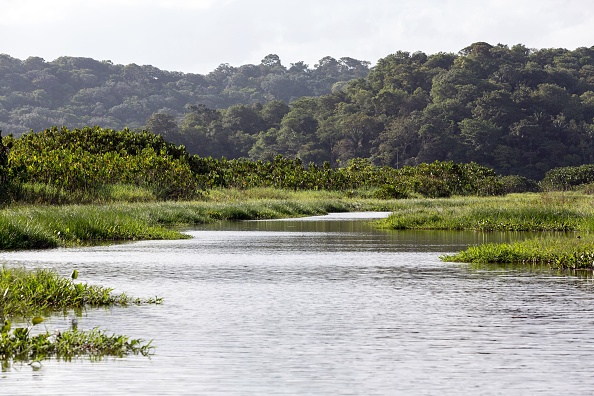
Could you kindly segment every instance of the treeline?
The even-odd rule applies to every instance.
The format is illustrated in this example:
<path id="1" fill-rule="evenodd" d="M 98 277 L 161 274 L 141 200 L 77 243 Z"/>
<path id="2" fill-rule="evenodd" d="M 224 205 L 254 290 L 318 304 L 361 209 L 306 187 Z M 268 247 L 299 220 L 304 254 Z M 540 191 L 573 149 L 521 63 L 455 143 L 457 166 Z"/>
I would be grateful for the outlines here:
<path id="1" fill-rule="evenodd" d="M 375 165 L 398 168 L 432 162 L 477 163 L 493 169 L 499 174 L 518 175 L 540 181 L 550 169 L 594 163 L 594 48 L 562 49 L 530 49 L 520 44 L 511 47 L 477 42 L 456 53 L 433 54 L 397 52 L 382 59 L 369 71 L 369 63 L 349 58 L 324 58 L 312 69 L 300 62 L 285 68 L 275 54 L 265 57 L 260 65 L 246 65 L 236 68 L 225 64 L 205 76 L 161 71 L 149 66 L 119 65 L 82 58 L 60 58 L 49 63 L 35 57 L 22 61 L 4 55 L 0 56 L 0 127 L 16 136 L 24 129 L 43 130 L 49 125 L 98 125 L 115 129 L 149 130 L 178 145 L 184 145 L 189 153 L 207 157 L 271 161 L 278 155 L 321 166 L 327 160 L 333 167 L 346 165 L 350 159 L 365 158 Z"/>
<path id="2" fill-rule="evenodd" d="M 285 67 L 277 55 L 271 54 L 265 57 L 260 64 L 235 67 L 228 64 L 222 64 L 207 75 L 165 71 L 148 65 L 120 65 L 88 58 L 62 57 L 49 62 L 37 56 L 22 60 L 0 53 L 0 129 L 15 136 L 31 130 L 40 131 L 52 125 L 60 126 L 65 125 L 71 128 L 95 125 L 113 129 L 142 128 L 151 114 L 160 112 L 169 114 L 181 120 L 186 112 L 186 106 L 202 104 L 212 109 L 226 108 L 238 104 L 266 103 L 272 100 L 281 100 L 287 103 L 299 97 L 324 95 L 331 92 L 333 87 L 353 79 L 364 77 L 368 74 L 370 63 L 347 57 L 336 59 L 329 56 L 323 58 L 312 67 L 301 61 Z"/>
<path id="3" fill-rule="evenodd" d="M 279 155 L 270 161 L 239 159 L 232 160 L 207 158 L 189 154 L 184 148 L 165 141 L 162 136 L 146 132 L 139 133 L 128 130 L 116 131 L 97 127 L 72 130 L 54 127 L 39 133 L 27 133 L 18 138 L 4 137 L 1 141 L 0 187 L 5 196 L 4 201 L 47 202 L 43 195 L 52 190 L 51 203 L 72 202 L 72 197 L 93 197 L 108 186 L 119 185 L 135 186 L 150 192 L 156 200 L 199 198 L 209 188 L 230 188 L 245 189 L 257 187 L 267 187 L 298 190 L 335 190 L 344 191 L 365 190 L 368 196 L 376 198 L 405 198 L 411 196 L 444 197 L 455 195 L 496 195 L 520 189 L 524 191 L 532 185 L 525 179 L 498 176 L 493 170 L 475 163 L 461 164 L 450 162 L 435 162 L 412 167 L 406 166 L 399 169 L 373 166 L 368 159 L 351 159 L 344 167 L 333 168 L 328 161 L 320 165 L 303 163 L 299 158 L 291 159 Z M 30 196 L 31 191 L 43 192 L 38 196 Z"/>
<path id="4" fill-rule="evenodd" d="M 461 163 L 475 162 L 494 169 L 500 174 L 519 175 L 538 180 L 555 167 L 577 166 L 594 161 L 594 48 L 531 50 L 520 44 L 510 47 L 479 42 L 461 50 L 458 54 L 442 53 L 433 54 L 398 52 L 380 60 L 367 77 L 355 80 L 321 97 L 305 97 L 294 101 L 288 106 L 282 102 L 272 102 L 262 105 L 237 105 L 221 110 L 212 110 L 205 106 L 194 106 L 180 122 L 164 113 L 153 114 L 146 127 L 158 133 L 169 134 L 171 140 L 184 145 L 192 152 L 207 155 L 268 160 L 278 154 L 320 164 L 324 161 L 345 163 L 354 158 L 368 158 L 375 165 L 397 167 L 442 161 Z"/>

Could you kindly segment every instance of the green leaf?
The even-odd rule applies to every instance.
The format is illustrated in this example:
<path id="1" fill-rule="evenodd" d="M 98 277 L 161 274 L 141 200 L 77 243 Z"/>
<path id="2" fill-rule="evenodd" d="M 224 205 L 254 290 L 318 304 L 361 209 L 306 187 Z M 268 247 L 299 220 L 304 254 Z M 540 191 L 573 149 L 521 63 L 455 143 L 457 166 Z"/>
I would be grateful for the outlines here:
<path id="1" fill-rule="evenodd" d="M 44 318 L 42 317 L 34 317 L 32 320 L 33 325 L 36 325 L 43 322 L 44 320 Z"/>
<path id="2" fill-rule="evenodd" d="M 5 320 L 3 325 L 1 329 L 0 328 L 0 333 L 8 333 L 9 330 L 10 332 L 11 326 L 11 321 L 9 320 Z"/>
<path id="3" fill-rule="evenodd" d="M 71 275 L 71 278 L 74 280 L 78 278 L 78 270 L 74 269 Z"/>

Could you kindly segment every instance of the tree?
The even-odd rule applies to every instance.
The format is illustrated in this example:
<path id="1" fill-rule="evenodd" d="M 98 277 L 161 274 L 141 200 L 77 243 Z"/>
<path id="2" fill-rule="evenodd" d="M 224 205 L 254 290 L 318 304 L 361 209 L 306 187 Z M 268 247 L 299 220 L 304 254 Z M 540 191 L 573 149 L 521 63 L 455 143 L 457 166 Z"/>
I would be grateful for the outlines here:
<path id="1" fill-rule="evenodd" d="M 178 136 L 179 130 L 177 123 L 175 119 L 172 115 L 165 113 L 153 113 L 146 122 L 145 129 L 153 133 L 161 135 L 167 140 L 172 140 Z"/>

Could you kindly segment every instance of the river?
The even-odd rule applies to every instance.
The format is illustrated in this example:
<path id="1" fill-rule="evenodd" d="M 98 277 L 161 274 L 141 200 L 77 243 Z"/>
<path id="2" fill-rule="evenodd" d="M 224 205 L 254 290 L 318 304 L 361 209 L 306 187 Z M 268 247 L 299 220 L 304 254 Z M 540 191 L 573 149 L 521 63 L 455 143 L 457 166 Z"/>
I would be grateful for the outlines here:
<path id="1" fill-rule="evenodd" d="M 474 395 L 591 394 L 594 384 L 594 286 L 591 276 L 560 275 L 546 270 L 507 268 L 484 269 L 440 261 L 439 256 L 485 241 L 514 239 L 518 235 L 465 232 L 376 231 L 367 224 L 371 215 L 354 213 L 294 220 L 221 223 L 187 231 L 194 238 L 176 241 L 145 241 L 105 246 L 22 252 L 0 252 L 0 263 L 35 268 L 54 268 L 65 277 L 78 268 L 79 281 L 107 286 L 136 297 L 162 296 L 164 304 L 87 310 L 77 317 L 79 330 L 96 327 L 135 338 L 152 340 L 157 349 L 152 357 L 133 356 L 101 360 L 44 361 L 40 369 L 18 364 L 0 374 L 0 394 L 23 395 L 135 394 L 140 395 Z M 40 325 L 52 330 L 68 328 L 75 313 L 52 316 Z"/>

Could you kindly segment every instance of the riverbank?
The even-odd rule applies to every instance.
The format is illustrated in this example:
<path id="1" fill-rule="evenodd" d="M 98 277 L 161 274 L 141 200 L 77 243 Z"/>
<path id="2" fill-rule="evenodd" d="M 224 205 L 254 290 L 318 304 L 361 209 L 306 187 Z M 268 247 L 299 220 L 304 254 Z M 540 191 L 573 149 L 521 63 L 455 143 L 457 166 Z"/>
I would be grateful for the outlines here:
<path id="1" fill-rule="evenodd" d="M 209 190 L 200 201 L 182 201 L 118 203 L 83 205 L 14 205 L 0 210 L 0 250 L 42 249 L 63 246 L 74 246 L 130 240 L 179 239 L 189 237 L 176 229 L 225 220 L 246 220 L 273 219 L 320 215 L 332 212 L 367 211 L 392 211 L 392 215 L 375 223 L 376 227 L 390 230 L 415 229 L 506 231 L 580 232 L 583 237 L 550 237 L 520 244 L 476 246 L 458 256 L 443 258 L 449 261 L 508 263 L 535 262 L 570 268 L 584 268 L 593 266 L 586 259 L 594 247 L 588 236 L 594 229 L 594 204 L 591 195 L 575 192 L 527 193 L 493 197 L 471 197 L 396 199 L 386 200 L 371 198 L 370 193 L 364 190 L 343 192 L 315 191 L 296 191 L 267 188 L 257 188 L 248 190 L 226 189 Z"/>
<path id="2" fill-rule="evenodd" d="M 210 223 L 222 220 L 245 220 L 272 219 L 318 215 L 334 212 L 391 210 L 397 200 L 381 200 L 362 197 L 354 193 L 344 193 L 321 191 L 307 191 L 299 192 L 263 188 L 243 191 L 237 190 L 213 190 L 201 201 L 181 201 L 122 203 L 79 205 L 13 205 L 0 210 L 0 250 L 44 249 L 62 246 L 73 246 L 97 243 L 132 240 L 179 239 L 188 237 L 174 228 Z"/>
<path id="3" fill-rule="evenodd" d="M 493 197 L 459 197 L 432 200 L 422 199 L 402 201 L 393 208 L 394 213 L 386 219 L 377 223 L 378 227 L 386 229 L 426 229 L 449 230 L 500 231 L 578 231 L 587 232 L 594 231 L 594 207 L 591 195 L 573 192 L 557 192 L 553 193 L 527 193 Z"/>
<path id="4" fill-rule="evenodd" d="M 594 269 L 594 238 L 591 234 L 594 230 L 594 201 L 591 195 L 575 192 L 556 192 L 552 193 L 533 193 L 513 194 L 497 197 L 457 197 L 445 199 L 403 201 L 394 207 L 394 213 L 387 218 L 376 223 L 379 228 L 395 230 L 412 229 L 495 231 L 514 231 L 553 232 L 556 234 L 510 243 L 472 246 L 458 254 L 443 256 L 442 260 L 452 262 L 511 264 L 535 264 L 546 265 L 556 268 L 579 269 Z"/>

